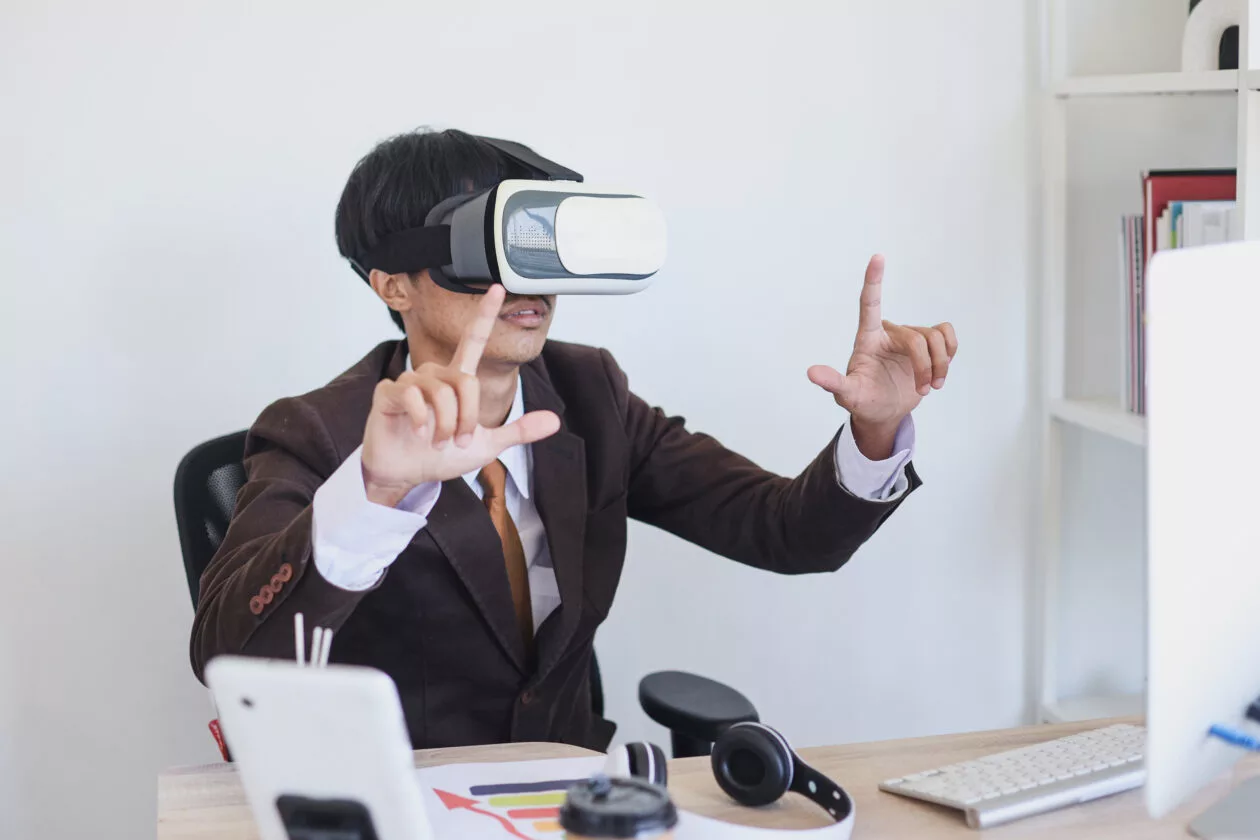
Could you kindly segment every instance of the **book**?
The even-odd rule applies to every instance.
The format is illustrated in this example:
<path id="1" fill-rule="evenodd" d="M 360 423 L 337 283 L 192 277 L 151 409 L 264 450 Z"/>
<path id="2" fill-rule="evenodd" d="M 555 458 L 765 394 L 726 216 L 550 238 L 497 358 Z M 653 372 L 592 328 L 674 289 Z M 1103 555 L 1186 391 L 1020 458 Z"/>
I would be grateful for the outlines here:
<path id="1" fill-rule="evenodd" d="M 1120 233 L 1121 253 L 1121 283 L 1123 307 L 1126 314 L 1126 326 L 1124 346 L 1124 388 L 1126 409 L 1139 414 L 1143 407 L 1143 390 L 1140 386 L 1144 375 L 1143 353 L 1142 288 L 1145 260 L 1144 219 L 1142 215 L 1123 216 Z"/>
<path id="2" fill-rule="evenodd" d="M 1201 170 L 1150 170 L 1143 175 L 1144 210 L 1146 247 L 1145 260 L 1149 261 L 1161 245 L 1172 247 L 1172 220 L 1170 206 L 1173 202 L 1202 201 L 1236 201 L 1237 185 L 1237 169 L 1205 169 Z M 1166 228 L 1166 236 L 1161 239 L 1159 235 Z"/>
<path id="3" fill-rule="evenodd" d="M 1121 273 L 1126 330 L 1124 345 L 1124 389 L 1127 410 L 1140 414 L 1146 412 L 1145 274 L 1150 262 L 1158 251 L 1216 244 L 1241 239 L 1241 219 L 1236 202 L 1237 174 L 1236 169 L 1204 169 L 1200 170 L 1154 170 L 1142 173 L 1143 214 L 1123 216 L 1120 241 L 1122 262 Z"/>

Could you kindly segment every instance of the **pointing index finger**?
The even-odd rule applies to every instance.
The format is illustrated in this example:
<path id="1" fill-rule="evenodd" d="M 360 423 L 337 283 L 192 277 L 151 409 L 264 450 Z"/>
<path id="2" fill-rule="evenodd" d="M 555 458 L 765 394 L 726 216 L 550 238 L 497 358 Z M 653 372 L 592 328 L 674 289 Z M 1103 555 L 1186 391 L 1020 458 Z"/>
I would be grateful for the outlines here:
<path id="1" fill-rule="evenodd" d="M 867 269 L 860 299 L 859 333 L 873 332 L 882 329 L 882 310 L 881 306 L 882 286 L 885 265 L 883 256 L 877 255 L 871 259 Z"/>
<path id="2" fill-rule="evenodd" d="M 506 294 L 504 287 L 495 283 L 483 296 L 476 314 L 466 327 L 451 363 L 464 374 L 475 375 L 485 346 L 492 331 Z"/>

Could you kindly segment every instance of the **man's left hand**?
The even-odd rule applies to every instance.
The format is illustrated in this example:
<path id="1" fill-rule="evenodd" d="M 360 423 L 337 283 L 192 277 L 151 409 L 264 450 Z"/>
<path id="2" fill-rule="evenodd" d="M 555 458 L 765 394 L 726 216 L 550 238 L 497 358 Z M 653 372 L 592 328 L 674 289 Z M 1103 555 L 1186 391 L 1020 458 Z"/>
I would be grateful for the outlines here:
<path id="1" fill-rule="evenodd" d="M 884 257 L 875 255 L 868 267 L 861 295 L 858 331 L 845 375 L 826 365 L 816 365 L 807 370 L 810 380 L 833 395 L 836 403 L 850 412 L 852 433 L 859 449 L 870 460 L 882 460 L 891 456 L 897 431 L 905 417 L 933 390 L 944 387 L 950 364 L 959 347 L 953 326 L 946 322 L 933 327 L 902 326 L 882 320 L 881 293 L 884 270 Z"/>

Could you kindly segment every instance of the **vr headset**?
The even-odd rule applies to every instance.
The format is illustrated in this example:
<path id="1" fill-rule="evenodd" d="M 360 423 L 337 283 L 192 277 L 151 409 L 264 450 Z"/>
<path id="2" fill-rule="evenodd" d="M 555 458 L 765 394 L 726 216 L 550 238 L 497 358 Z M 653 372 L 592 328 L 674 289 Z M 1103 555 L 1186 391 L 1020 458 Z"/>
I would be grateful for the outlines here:
<path id="1" fill-rule="evenodd" d="M 479 136 L 532 177 L 504 180 L 492 188 L 451 197 L 434 206 L 423 226 L 389 234 L 359 261 L 351 260 L 352 267 L 366 282 L 373 268 L 392 274 L 428 270 L 435 283 L 449 291 L 479 294 L 498 282 L 512 293 L 538 295 L 567 294 L 632 294 L 647 288 L 665 261 L 666 231 L 663 215 L 653 201 L 617 190 L 584 186 L 581 174 L 541 157 L 520 143 Z"/>

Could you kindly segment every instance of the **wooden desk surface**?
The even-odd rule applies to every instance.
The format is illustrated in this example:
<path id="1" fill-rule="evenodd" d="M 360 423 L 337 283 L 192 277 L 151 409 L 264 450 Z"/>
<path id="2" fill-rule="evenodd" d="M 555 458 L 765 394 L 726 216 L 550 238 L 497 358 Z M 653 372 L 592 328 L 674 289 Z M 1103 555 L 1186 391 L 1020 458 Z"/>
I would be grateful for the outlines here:
<path id="1" fill-rule="evenodd" d="M 1147 819 L 1140 789 L 980 832 L 966 828 L 962 813 L 878 791 L 878 781 L 1106 725 L 1114 721 L 1087 722 L 800 750 L 805 760 L 843 785 L 855 800 L 857 812 L 854 840 L 875 840 L 879 838 L 1045 838 L 1071 836 L 1073 840 L 1141 838 L 1148 840 L 1188 837 L 1187 824 L 1242 779 L 1260 775 L 1260 757 L 1245 758 L 1232 773 L 1216 780 L 1171 816 L 1157 823 Z M 158 779 L 158 840 L 258 840 L 239 781 L 230 765 L 218 764 L 169 770 Z M 707 757 L 670 762 L 670 790 L 678 806 L 715 818 L 751 825 L 783 829 L 813 827 L 825 824 L 815 806 L 798 797 L 763 809 L 742 808 L 731 803 L 713 781 Z M 416 752 L 416 765 L 590 756 L 586 750 L 557 744 L 519 744 Z"/>

